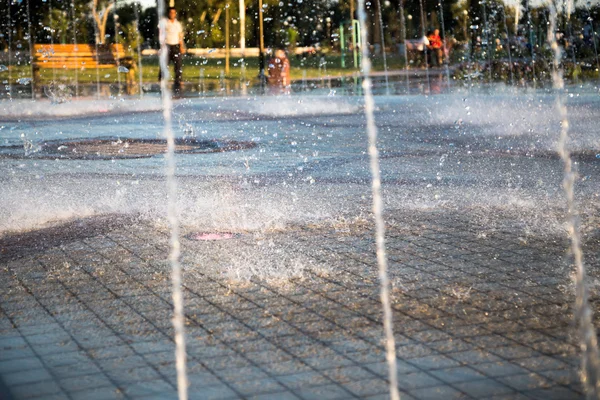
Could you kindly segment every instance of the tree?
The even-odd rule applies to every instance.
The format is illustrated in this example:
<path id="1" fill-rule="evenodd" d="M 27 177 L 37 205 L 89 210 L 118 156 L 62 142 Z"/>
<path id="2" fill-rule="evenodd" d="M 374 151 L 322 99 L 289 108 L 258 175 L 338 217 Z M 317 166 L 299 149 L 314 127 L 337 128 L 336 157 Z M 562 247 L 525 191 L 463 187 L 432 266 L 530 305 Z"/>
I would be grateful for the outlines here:
<path id="1" fill-rule="evenodd" d="M 96 24 L 96 43 L 103 44 L 105 39 L 106 31 L 106 27 L 108 16 L 110 12 L 114 6 L 114 2 L 110 2 L 106 7 L 105 5 L 99 13 L 98 10 L 98 4 L 99 0 L 92 0 L 92 13 L 94 20 Z"/>

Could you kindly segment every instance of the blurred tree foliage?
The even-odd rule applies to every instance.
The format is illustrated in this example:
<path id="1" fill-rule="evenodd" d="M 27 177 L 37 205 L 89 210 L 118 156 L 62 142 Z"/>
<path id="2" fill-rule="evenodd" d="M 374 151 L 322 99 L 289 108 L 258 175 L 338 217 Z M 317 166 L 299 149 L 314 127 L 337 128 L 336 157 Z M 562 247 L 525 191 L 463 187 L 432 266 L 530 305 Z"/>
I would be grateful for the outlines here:
<path id="1" fill-rule="evenodd" d="M 548 13 L 544 7 L 536 7 L 527 12 L 525 0 L 518 11 L 519 21 L 515 24 L 516 12 L 514 5 L 505 7 L 502 0 L 423 0 L 424 9 L 425 31 L 440 28 L 442 15 L 447 36 L 473 43 L 485 41 L 506 52 L 507 37 L 518 37 L 540 48 L 545 45 Z M 74 39 L 80 43 L 94 43 L 97 28 L 92 15 L 92 2 L 88 0 L 10 0 L 0 5 L 0 51 L 8 47 L 9 28 L 14 49 L 27 49 L 28 33 L 28 5 L 30 10 L 32 39 L 33 43 L 72 43 Z M 315 46 L 323 48 L 340 49 L 340 28 L 343 27 L 345 40 L 349 43 L 351 38 L 349 31 L 351 6 L 349 0 L 263 0 L 263 11 L 266 47 L 292 48 L 302 46 Z M 188 47 L 223 48 L 225 41 L 225 6 L 230 5 L 230 41 L 233 46 L 239 46 L 240 29 L 239 0 L 176 0 L 179 19 L 185 26 L 185 41 Z M 142 47 L 156 48 L 158 19 L 156 7 L 142 8 L 138 3 L 115 2 L 110 12 L 118 14 L 119 32 L 115 31 L 114 17 L 107 18 L 105 38 L 106 43 L 114 42 L 116 32 L 123 43 L 136 48 L 138 39 L 142 41 Z M 568 24 L 563 14 L 559 21 L 559 27 L 571 54 L 591 56 L 598 39 L 595 31 L 600 25 L 600 4 L 578 6 Z M 402 41 L 399 0 L 371 0 L 366 2 L 368 18 L 369 42 L 373 44 L 381 43 L 378 12 L 380 3 L 386 45 L 391 48 Z M 419 38 L 422 33 L 420 0 L 404 0 L 407 38 Z M 258 47 L 258 0 L 246 1 L 246 47 Z M 106 0 L 100 5 L 106 9 L 112 2 Z M 136 26 L 136 15 L 140 21 Z"/>

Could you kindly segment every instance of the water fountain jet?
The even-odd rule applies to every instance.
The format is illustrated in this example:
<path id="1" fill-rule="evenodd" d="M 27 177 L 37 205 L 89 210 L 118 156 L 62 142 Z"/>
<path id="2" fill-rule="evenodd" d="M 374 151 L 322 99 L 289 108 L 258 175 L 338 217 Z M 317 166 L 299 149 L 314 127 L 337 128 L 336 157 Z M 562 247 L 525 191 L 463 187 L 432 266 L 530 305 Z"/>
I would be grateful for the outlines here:
<path id="1" fill-rule="evenodd" d="M 160 50 L 159 59 L 162 78 L 160 82 L 163 106 L 164 134 L 167 140 L 166 171 L 168 195 L 167 206 L 170 231 L 170 245 L 169 262 L 171 266 L 172 294 L 174 310 L 173 323 L 175 332 L 177 384 L 179 400 L 188 400 L 188 382 L 186 368 L 185 320 L 182 286 L 182 269 L 180 259 L 179 222 L 177 208 L 177 184 L 175 176 L 176 165 L 175 158 L 175 140 L 172 128 L 172 107 L 171 92 L 168 87 L 169 78 L 168 57 L 168 51 L 166 41 L 166 19 L 164 18 L 165 10 L 164 0 L 158 0 L 159 36 Z"/>
<path id="2" fill-rule="evenodd" d="M 368 136 L 369 142 L 368 149 L 370 161 L 370 167 L 372 178 L 372 208 L 374 216 L 376 233 L 376 250 L 381 292 L 380 293 L 384 317 L 383 325 L 385 336 L 386 359 L 388 364 L 390 395 L 392 400 L 401 400 L 398 389 L 395 342 L 393 331 L 392 312 L 390 296 L 390 285 L 387 268 L 387 258 L 385 244 L 385 223 L 383 219 L 383 204 L 381 192 L 381 176 L 377 142 L 377 130 L 374 118 L 374 101 L 372 93 L 372 85 L 370 76 L 371 64 L 367 46 L 361 46 L 362 57 L 361 62 L 363 77 L 363 83 Z M 365 0 L 358 0 L 358 13 L 361 30 L 361 43 L 367 44 L 367 30 L 365 4 Z"/>
<path id="3" fill-rule="evenodd" d="M 579 325 L 580 335 L 580 346 L 582 350 L 582 361 L 581 379 L 588 397 L 595 399 L 600 398 L 600 358 L 596 330 L 592 321 L 592 311 L 590 307 L 586 273 L 581 242 L 578 211 L 575 199 L 575 189 L 576 173 L 573 169 L 573 164 L 568 146 L 569 138 L 569 123 L 565 98 L 563 72 L 561 66 L 561 61 L 563 53 L 557 42 L 557 12 L 554 6 L 550 2 L 550 24 L 548 32 L 549 42 L 554 54 L 552 79 L 554 89 L 556 93 L 556 107 L 561 120 L 561 131 L 557 150 L 564 164 L 564 172 L 563 187 L 567 203 L 567 228 L 571 243 L 570 249 L 572 253 L 576 270 L 574 279 L 576 295 L 575 310 L 575 317 Z"/>

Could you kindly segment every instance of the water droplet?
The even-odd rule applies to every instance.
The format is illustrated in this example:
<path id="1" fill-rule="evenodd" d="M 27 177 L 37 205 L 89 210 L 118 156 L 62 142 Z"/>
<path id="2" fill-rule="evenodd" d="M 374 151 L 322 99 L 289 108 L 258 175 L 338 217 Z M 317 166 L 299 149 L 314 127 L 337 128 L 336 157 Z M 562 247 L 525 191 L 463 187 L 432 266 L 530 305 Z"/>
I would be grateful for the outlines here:
<path id="1" fill-rule="evenodd" d="M 0 65 L 0 72 L 8 71 L 8 67 L 4 65 Z"/>

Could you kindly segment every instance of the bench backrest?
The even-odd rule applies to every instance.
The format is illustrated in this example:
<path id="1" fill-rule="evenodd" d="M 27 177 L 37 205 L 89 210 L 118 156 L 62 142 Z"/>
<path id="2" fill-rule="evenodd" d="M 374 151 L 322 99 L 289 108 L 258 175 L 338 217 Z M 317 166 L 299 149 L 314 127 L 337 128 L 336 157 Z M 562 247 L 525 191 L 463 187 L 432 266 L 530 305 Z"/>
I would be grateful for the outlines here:
<path id="1" fill-rule="evenodd" d="M 34 62 L 39 63 L 49 63 L 72 62 L 90 63 L 107 64 L 115 64 L 117 59 L 123 58 L 125 55 L 123 44 L 99 45 L 97 53 L 95 45 L 83 44 L 34 44 Z"/>

